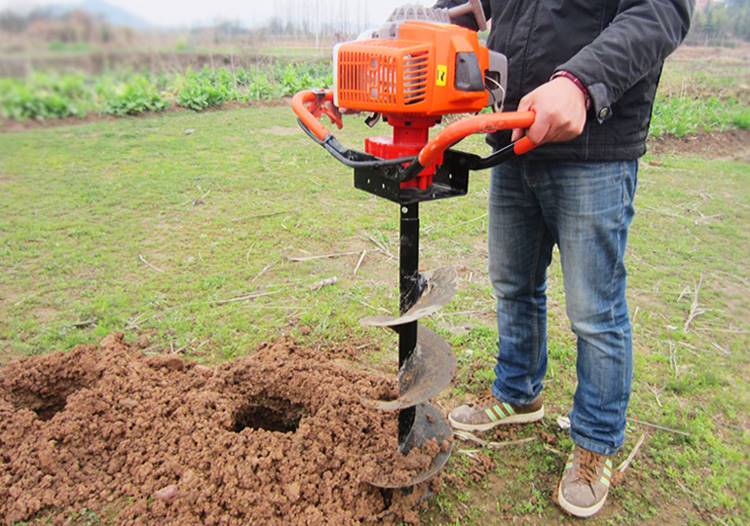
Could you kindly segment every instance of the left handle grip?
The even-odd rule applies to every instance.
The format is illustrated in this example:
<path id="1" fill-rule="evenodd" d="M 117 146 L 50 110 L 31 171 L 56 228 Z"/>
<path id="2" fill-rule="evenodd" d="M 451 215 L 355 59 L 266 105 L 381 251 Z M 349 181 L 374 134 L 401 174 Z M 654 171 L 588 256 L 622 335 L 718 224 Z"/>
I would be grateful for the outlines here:
<path id="1" fill-rule="evenodd" d="M 319 119 L 322 115 L 327 115 L 331 121 L 340 129 L 343 125 L 341 114 L 333 102 L 333 90 L 306 90 L 295 94 L 292 100 L 292 109 L 304 126 L 318 139 L 322 142 L 328 139 L 332 134 Z"/>

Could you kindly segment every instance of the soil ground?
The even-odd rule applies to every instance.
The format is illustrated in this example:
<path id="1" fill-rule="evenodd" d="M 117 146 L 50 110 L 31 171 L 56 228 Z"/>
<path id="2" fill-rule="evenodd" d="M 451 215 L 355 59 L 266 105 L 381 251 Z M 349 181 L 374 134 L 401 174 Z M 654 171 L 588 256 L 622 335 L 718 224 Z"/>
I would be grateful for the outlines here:
<path id="1" fill-rule="evenodd" d="M 361 400 L 393 397 L 395 382 L 333 364 L 335 354 L 301 348 L 286 339 L 260 348 L 252 356 L 212 368 L 187 363 L 175 355 L 146 356 L 119 334 L 105 338 L 101 344 L 17 362 L 0 371 L 0 523 L 41 522 L 53 512 L 59 517 L 84 508 L 102 517 L 115 512 L 118 524 L 226 525 L 265 524 L 394 524 L 419 521 L 416 512 L 427 488 L 424 483 L 409 494 L 376 489 L 366 482 L 386 473 L 392 481 L 406 480 L 431 464 L 431 454 L 416 449 L 404 458 L 397 452 L 395 415 L 367 409 Z"/>

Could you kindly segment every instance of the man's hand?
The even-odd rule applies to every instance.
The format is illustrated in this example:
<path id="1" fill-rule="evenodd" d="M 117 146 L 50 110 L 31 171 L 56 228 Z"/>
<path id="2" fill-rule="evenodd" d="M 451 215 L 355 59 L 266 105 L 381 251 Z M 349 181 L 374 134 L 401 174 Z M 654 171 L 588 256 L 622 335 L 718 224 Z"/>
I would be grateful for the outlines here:
<path id="1" fill-rule="evenodd" d="M 529 93 L 520 100 L 518 111 L 534 111 L 536 115 L 534 123 L 525 133 L 536 145 L 551 142 L 563 142 L 572 140 L 581 134 L 585 126 L 587 114 L 585 95 L 577 85 L 569 79 L 564 77 L 557 77 Z M 512 137 L 513 141 L 523 138 L 525 129 L 514 129 Z"/>

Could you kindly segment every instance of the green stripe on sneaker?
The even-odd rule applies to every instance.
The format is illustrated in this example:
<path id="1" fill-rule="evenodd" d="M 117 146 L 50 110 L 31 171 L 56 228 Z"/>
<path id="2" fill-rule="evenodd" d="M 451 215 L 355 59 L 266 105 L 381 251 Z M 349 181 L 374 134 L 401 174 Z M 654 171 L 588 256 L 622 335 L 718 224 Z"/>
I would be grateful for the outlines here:
<path id="1" fill-rule="evenodd" d="M 507 412 L 509 416 L 515 413 L 513 409 L 508 403 L 504 402 L 503 405 Z"/>
<path id="2" fill-rule="evenodd" d="M 495 422 L 497 419 L 497 417 L 490 408 L 486 408 L 485 411 L 491 422 Z"/>
<path id="3" fill-rule="evenodd" d="M 494 405 L 493 408 L 494 411 L 498 416 L 501 420 L 502 419 L 506 417 L 505 413 L 502 410 L 498 405 Z"/>
<path id="4" fill-rule="evenodd" d="M 601 483 L 608 487 L 610 486 L 610 481 L 604 477 L 601 477 L 600 480 Z"/>
<path id="5" fill-rule="evenodd" d="M 603 473 L 609 478 L 611 478 L 612 473 L 610 469 L 605 465 L 603 468 Z"/>

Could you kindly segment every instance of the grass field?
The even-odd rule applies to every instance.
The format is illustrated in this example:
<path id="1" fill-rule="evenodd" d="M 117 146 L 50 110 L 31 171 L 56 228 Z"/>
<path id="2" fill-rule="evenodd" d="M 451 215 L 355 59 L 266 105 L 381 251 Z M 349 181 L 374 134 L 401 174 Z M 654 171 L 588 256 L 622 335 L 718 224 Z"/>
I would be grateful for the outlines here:
<path id="1" fill-rule="evenodd" d="M 67 349 L 121 330 L 132 340 L 147 335 L 154 350 L 171 348 L 192 360 L 213 364 L 249 353 L 259 343 L 288 333 L 308 344 L 364 344 L 360 365 L 394 371 L 394 341 L 389 334 L 359 327 L 358 318 L 395 309 L 397 262 L 386 254 L 397 252 L 397 208 L 352 188 L 351 175 L 298 130 L 288 108 L 274 107 L 203 113 L 182 113 L 0 135 L 0 365 L 16 358 Z M 695 154 L 649 156 L 642 162 L 629 253 L 631 315 L 634 319 L 636 368 L 630 417 L 687 432 L 687 436 L 632 423 L 622 458 L 645 431 L 647 440 L 602 515 L 586 524 L 746 524 L 750 521 L 749 338 L 750 168 L 746 161 Z M 542 424 L 501 434 L 500 439 L 536 437 L 535 441 L 489 453 L 495 466 L 475 482 L 475 461 L 460 451 L 474 446 L 458 443 L 448 469 L 452 477 L 422 516 L 427 524 L 546 524 L 567 521 L 550 499 L 570 442 L 554 421 L 569 408 L 575 384 L 575 344 L 565 317 L 559 263 L 554 261 L 550 278 L 550 364 L 546 387 L 549 413 Z M 452 265 L 460 270 L 459 293 L 449 307 L 425 322 L 452 342 L 460 368 L 453 385 L 438 401 L 446 409 L 486 390 L 492 377 L 496 335 L 491 291 L 486 274 L 486 226 L 487 173 L 473 175 L 469 197 L 423 205 L 423 269 Z M 342 140 L 358 146 L 367 129 L 351 120 Z M 337 258 L 292 262 L 290 256 L 352 253 Z M 336 276 L 337 284 L 312 291 L 312 284 Z M 357 275 L 352 274 L 362 251 L 367 252 Z M 482 149 L 479 138 L 470 146 Z"/>

